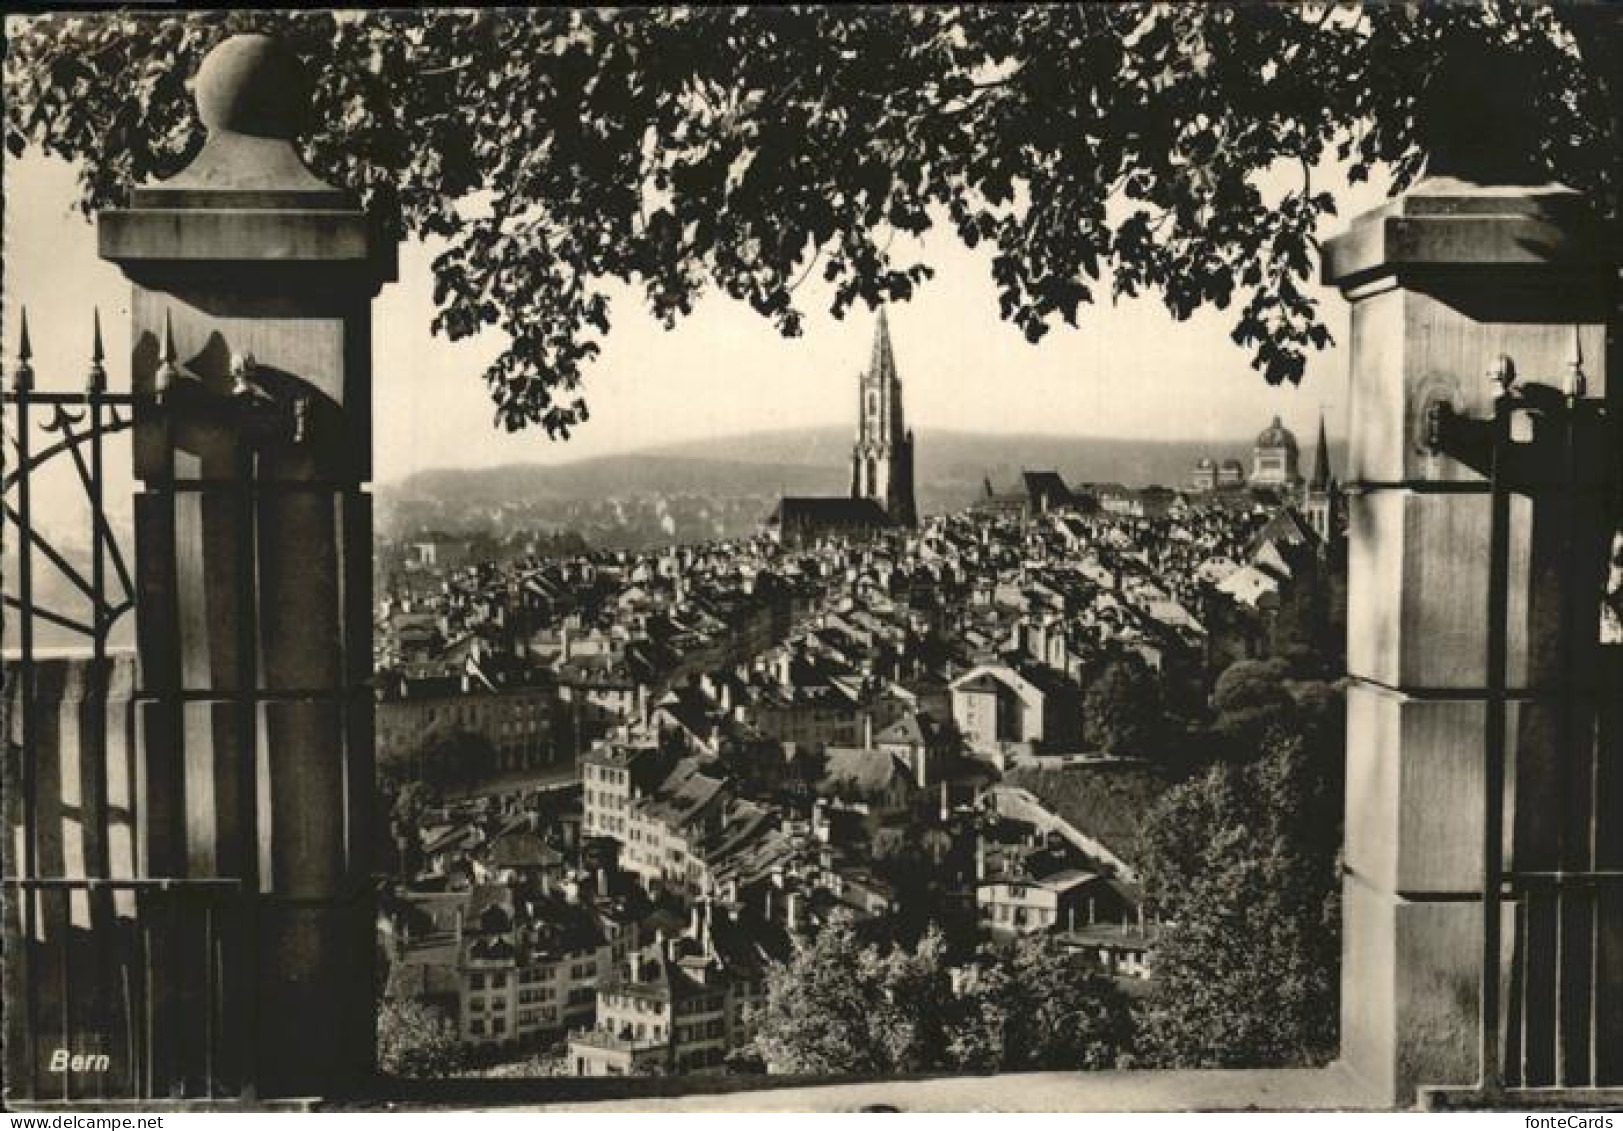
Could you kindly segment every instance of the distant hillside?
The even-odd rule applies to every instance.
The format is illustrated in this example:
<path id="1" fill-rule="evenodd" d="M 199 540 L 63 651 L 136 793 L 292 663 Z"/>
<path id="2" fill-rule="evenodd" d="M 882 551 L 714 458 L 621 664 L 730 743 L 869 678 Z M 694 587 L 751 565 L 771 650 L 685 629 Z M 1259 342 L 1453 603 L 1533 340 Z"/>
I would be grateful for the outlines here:
<path id="1" fill-rule="evenodd" d="M 630 454 L 590 458 L 555 465 L 513 464 L 481 469 L 439 469 L 416 474 L 396 485 L 384 485 L 378 493 L 393 502 L 426 501 L 454 509 L 541 499 L 576 500 L 646 494 L 692 494 L 711 497 L 844 493 L 849 485 L 850 429 L 832 426 L 728 436 L 666 445 Z M 916 478 L 921 509 L 930 513 L 962 508 L 978 496 L 987 477 L 998 491 L 1012 489 L 1023 469 L 1057 470 L 1069 483 L 1118 482 L 1132 486 L 1185 484 L 1198 458 L 1249 458 L 1250 438 L 1217 445 L 1198 441 L 1165 441 L 927 431 L 916 438 Z M 1343 452 L 1335 445 L 1334 466 L 1344 466 Z M 1303 451 L 1304 473 L 1310 465 L 1312 451 Z"/>
<path id="2" fill-rule="evenodd" d="M 1214 445 L 1207 442 L 1109 439 L 1044 435 L 979 433 L 930 430 L 916 436 L 916 477 L 922 490 L 934 484 L 973 482 L 977 488 L 988 475 L 998 490 L 1013 486 L 1022 470 L 1056 470 L 1069 482 L 1117 482 L 1137 486 L 1152 484 L 1177 485 L 1187 482 L 1193 463 L 1203 456 L 1248 458 L 1250 438 Z M 851 453 L 851 429 L 842 426 L 750 434 L 662 446 L 651 451 L 663 456 L 707 456 L 711 458 L 845 467 Z"/>
<path id="3" fill-rule="evenodd" d="M 591 458 L 554 465 L 519 463 L 472 469 L 446 468 L 416 473 L 396 485 L 383 485 L 378 492 L 397 501 L 432 500 L 452 507 L 488 505 L 517 499 L 532 500 L 546 498 L 565 500 L 650 493 L 716 496 L 746 493 L 819 493 L 849 489 L 847 473 L 836 465 L 810 466 L 793 462 L 639 453 Z"/>

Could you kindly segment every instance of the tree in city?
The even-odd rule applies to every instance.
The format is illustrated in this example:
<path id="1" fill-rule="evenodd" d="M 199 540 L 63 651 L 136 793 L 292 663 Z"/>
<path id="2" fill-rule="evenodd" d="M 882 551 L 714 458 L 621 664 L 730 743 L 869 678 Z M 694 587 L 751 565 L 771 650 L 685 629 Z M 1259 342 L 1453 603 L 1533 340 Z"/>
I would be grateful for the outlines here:
<path id="1" fill-rule="evenodd" d="M 414 780 L 399 782 L 385 778 L 380 780 L 381 810 L 388 813 L 388 847 L 393 856 L 395 873 L 414 874 L 421 864 L 420 855 L 421 850 L 420 829 L 424 813 L 442 800 L 440 790 L 425 782 Z"/>
<path id="2" fill-rule="evenodd" d="M 1232 663 L 1220 673 L 1213 686 L 1211 704 L 1214 711 L 1213 732 L 1235 756 L 1246 757 L 1256 753 L 1264 736 L 1275 730 L 1288 727 L 1295 715 L 1295 701 L 1286 685 L 1289 674 L 1288 661 L 1276 658 L 1267 660 L 1242 660 Z"/>
<path id="3" fill-rule="evenodd" d="M 377 1032 L 377 1051 L 379 1068 L 387 1074 L 399 1077 L 443 1077 L 460 1070 L 465 1064 L 464 1053 L 451 1020 L 437 1007 L 423 1002 L 391 999 L 384 1001 L 378 1013 Z"/>
<path id="4" fill-rule="evenodd" d="M 1126 998 L 1113 982 L 1088 967 L 1084 959 L 1061 948 L 1051 934 L 1025 936 L 1006 947 L 983 946 L 956 1006 L 957 1021 L 949 1039 L 949 1054 L 955 1068 L 969 1072 L 1000 1072 L 1114 1068 L 1133 1047 L 1133 1022 Z"/>
<path id="5" fill-rule="evenodd" d="M 1149 814 L 1141 842 L 1141 875 L 1151 907 L 1166 926 L 1155 951 L 1156 991 L 1140 1011 L 1141 1055 L 1150 1062 L 1183 1067 L 1286 1066 L 1324 1062 L 1336 1049 L 1340 947 L 1338 874 L 1341 816 L 1339 763 L 1327 763 L 1302 736 L 1274 732 L 1261 756 L 1247 763 L 1220 763 L 1164 795 Z"/>
<path id="6" fill-rule="evenodd" d="M 939 930 L 927 928 L 915 943 L 884 946 L 860 939 L 850 914 L 839 911 L 813 940 L 801 943 L 791 960 L 769 972 L 766 1003 L 759 1014 L 754 1051 L 773 1072 L 879 1074 L 950 1070 L 984 1072 L 1053 1069 L 1091 1069 L 1115 1066 L 1132 1046 L 1132 1017 L 1121 991 L 1046 935 L 1031 936 L 1006 945 L 982 945 L 964 966 L 960 987 L 955 989 L 946 940 Z"/>
<path id="7" fill-rule="evenodd" d="M 1143 757 L 1158 748 L 1163 719 L 1163 705 L 1159 680 L 1137 656 L 1118 656 L 1110 660 L 1088 687 L 1083 699 L 1083 719 L 1087 739 L 1109 753 L 1121 757 Z"/>
<path id="8" fill-rule="evenodd" d="M 774 966 L 768 974 L 766 1000 L 757 1017 L 756 1052 L 772 1072 L 819 1074 L 887 1074 L 922 1071 L 937 1066 L 946 1045 L 952 998 L 950 981 L 943 958 L 945 944 L 937 933 L 927 932 L 915 948 L 892 947 L 888 950 L 860 938 L 851 914 L 837 910 L 812 940 L 798 942 L 792 958 Z"/>
<path id="9" fill-rule="evenodd" d="M 1344 697 L 1340 684 L 1320 679 L 1292 679 L 1292 664 L 1287 659 L 1241 660 L 1227 667 L 1215 682 L 1211 700 L 1215 714 L 1210 728 L 1217 756 L 1229 760 L 1249 761 L 1268 748 L 1270 741 L 1280 738 L 1299 738 L 1306 750 L 1328 768 L 1339 764 L 1344 744 Z"/>
<path id="10" fill-rule="evenodd" d="M 1232 338 L 1269 382 L 1299 381 L 1308 355 L 1331 339 L 1311 292 L 1318 224 L 1336 208 L 1313 171 L 1337 163 L 1356 182 L 1384 169 L 1401 190 L 1426 167 L 1533 183 L 1559 178 L 1610 208 L 1617 98 L 1616 13 L 1604 5 L 1487 4 L 935 6 L 508 10 L 63 13 L 7 23 L 4 142 L 12 157 L 32 149 L 78 162 L 86 210 L 124 202 L 132 185 L 183 169 L 202 141 L 187 84 L 208 48 L 234 31 L 274 32 L 315 76 L 302 156 L 319 175 L 357 191 L 392 233 L 427 240 L 434 252 L 435 331 L 457 340 L 494 328 L 506 343 L 484 374 L 499 425 L 566 438 L 589 417 L 581 383 L 610 328 L 610 291 L 630 288 L 669 326 L 712 290 L 746 303 L 788 336 L 801 332 L 804 281 L 820 275 L 833 313 L 909 298 L 932 274 L 913 237 L 941 228 L 988 255 L 1000 313 L 1033 342 L 1095 301 L 1153 294 L 1177 320 L 1208 306 L 1233 311 Z"/>

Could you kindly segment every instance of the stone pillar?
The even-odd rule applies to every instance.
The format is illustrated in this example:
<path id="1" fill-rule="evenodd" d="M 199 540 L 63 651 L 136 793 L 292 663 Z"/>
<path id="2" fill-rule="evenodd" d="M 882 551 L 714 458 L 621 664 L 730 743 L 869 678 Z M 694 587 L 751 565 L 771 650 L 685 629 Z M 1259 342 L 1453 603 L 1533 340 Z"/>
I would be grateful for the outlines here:
<path id="1" fill-rule="evenodd" d="M 1544 384 L 1557 401 L 1579 361 L 1591 407 L 1618 398 L 1608 332 L 1615 310 L 1615 245 L 1602 237 L 1581 195 L 1560 186 L 1478 183 L 1439 171 L 1360 219 L 1326 247 L 1324 275 L 1351 303 L 1350 521 L 1345 928 L 1342 1009 L 1342 1060 L 1400 1107 L 1414 1102 L 1417 1087 L 1477 1082 L 1483 926 L 1484 754 L 1491 491 L 1480 465 L 1427 447 L 1427 409 L 1443 401 L 1464 418 L 1489 419 L 1499 389 L 1488 375 L 1501 355 L 1510 357 L 1525 384 Z M 1552 866 L 1538 848 L 1544 832 L 1570 819 L 1553 792 L 1559 777 L 1549 721 L 1558 715 L 1557 695 L 1577 695 L 1578 731 L 1593 730 L 1595 704 L 1617 690 L 1594 646 L 1608 530 L 1604 461 L 1585 461 L 1571 493 L 1553 476 L 1518 490 L 1510 505 L 1506 867 Z M 1526 908 L 1504 907 L 1505 998 L 1518 1000 L 1509 970 L 1536 971 L 1557 962 L 1553 949 L 1517 940 Z M 1615 994 L 1623 926 L 1615 905 L 1592 923 L 1597 971 Z M 1543 441 L 1532 417 L 1517 423 L 1518 439 Z M 1564 622 L 1559 609 L 1567 604 L 1588 611 Z M 1615 442 L 1602 441 L 1615 465 Z"/>
<path id="2" fill-rule="evenodd" d="M 307 107 L 309 83 L 297 60 L 269 37 L 241 34 L 216 46 L 199 69 L 195 95 L 208 140 L 189 167 L 171 180 L 134 191 L 130 206 L 99 217 L 100 252 L 132 280 L 132 381 L 155 401 L 138 412 L 135 439 L 140 731 L 145 769 L 140 816 L 142 868 L 149 877 L 240 878 L 246 893 L 239 943 L 240 995 L 226 1015 L 245 1079 L 265 1095 L 322 1094 L 363 1081 L 372 1068 L 372 919 L 369 896 L 372 747 L 370 553 L 371 300 L 394 271 L 393 254 L 350 194 L 323 183 L 305 168 L 292 145 Z M 158 995 L 159 1021 L 196 1029 L 184 986 Z"/>

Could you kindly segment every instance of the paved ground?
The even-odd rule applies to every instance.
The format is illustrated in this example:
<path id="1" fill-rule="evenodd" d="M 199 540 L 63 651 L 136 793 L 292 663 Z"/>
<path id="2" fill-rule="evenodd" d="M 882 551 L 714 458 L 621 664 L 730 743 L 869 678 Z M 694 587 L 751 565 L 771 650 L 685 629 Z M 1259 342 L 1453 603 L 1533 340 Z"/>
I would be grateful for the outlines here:
<path id="1" fill-rule="evenodd" d="M 769 1089 L 705 1096 L 663 1097 L 523 1106 L 520 1110 L 551 1111 L 621 1111 L 848 1112 L 865 1110 L 895 1110 L 913 1112 L 1018 1111 L 1078 1112 L 1288 1110 L 1378 1110 L 1381 1106 L 1339 1067 L 1325 1069 L 1146 1071 L 1083 1073 L 1044 1073 Z"/>

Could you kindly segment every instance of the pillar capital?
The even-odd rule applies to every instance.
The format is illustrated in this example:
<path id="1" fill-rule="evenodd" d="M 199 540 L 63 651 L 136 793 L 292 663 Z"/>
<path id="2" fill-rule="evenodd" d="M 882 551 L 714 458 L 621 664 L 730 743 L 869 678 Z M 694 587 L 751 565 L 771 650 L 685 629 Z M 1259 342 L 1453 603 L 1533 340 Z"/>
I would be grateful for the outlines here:
<path id="1" fill-rule="evenodd" d="M 1399 196 L 1355 218 L 1345 232 L 1326 242 L 1322 263 L 1322 280 L 1355 298 L 1361 286 L 1383 279 L 1416 278 L 1471 269 L 1521 269 L 1544 273 L 1605 273 L 1613 256 L 1600 223 L 1585 195 L 1563 184 L 1511 185 L 1481 184 L 1445 174 L 1424 177 Z"/>
<path id="2" fill-rule="evenodd" d="M 323 288 L 365 289 L 370 293 L 396 276 L 395 246 L 369 221 L 354 193 L 328 184 L 305 167 L 294 142 L 309 113 L 309 83 L 301 63 L 280 43 L 264 35 L 237 35 L 220 42 L 204 60 L 197 75 L 195 93 L 199 116 L 208 131 L 204 146 L 186 169 L 165 182 L 134 188 L 129 208 L 102 212 L 98 224 L 100 255 L 120 266 L 135 282 L 159 285 L 171 278 L 239 268 L 244 264 L 279 265 L 276 271 L 254 273 L 269 286 L 284 286 L 299 267 L 318 269 L 306 274 Z"/>

